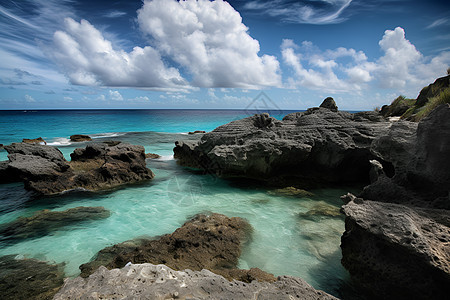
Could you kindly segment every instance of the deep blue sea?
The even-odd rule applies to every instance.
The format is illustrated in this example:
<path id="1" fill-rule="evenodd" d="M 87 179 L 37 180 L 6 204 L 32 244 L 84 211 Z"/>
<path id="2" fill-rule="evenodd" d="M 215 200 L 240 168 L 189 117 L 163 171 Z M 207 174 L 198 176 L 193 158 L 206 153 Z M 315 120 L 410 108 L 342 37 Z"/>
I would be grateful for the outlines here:
<path id="1" fill-rule="evenodd" d="M 339 196 L 353 190 L 348 188 L 312 190 L 314 197 L 294 198 L 271 195 L 265 187 L 239 185 L 207 175 L 200 175 L 177 165 L 173 158 L 174 141 L 199 138 L 186 133 L 195 130 L 210 131 L 223 124 L 251 115 L 255 111 L 233 110 L 65 110 L 61 111 L 0 111 L 0 144 L 19 142 L 24 138 L 44 138 L 48 144 L 59 148 L 68 159 L 75 148 L 85 146 L 85 143 L 70 143 L 69 136 L 73 134 L 88 134 L 96 140 L 119 140 L 144 146 L 146 151 L 161 155 L 161 159 L 147 160 L 148 166 L 156 175 L 155 179 L 143 184 L 127 186 L 113 191 L 97 193 L 72 193 L 49 197 L 39 197 L 30 192 L 25 191 L 22 184 L 0 184 L 0 224 L 10 222 L 21 216 L 29 216 L 38 210 L 47 209 L 60 211 L 79 206 L 103 206 L 113 212 L 110 218 L 67 227 L 43 237 L 29 239 L 14 243 L 0 242 L 0 255 L 11 254 L 65 264 L 66 276 L 75 276 L 79 274 L 78 266 L 88 261 L 102 248 L 137 237 L 156 236 L 172 232 L 195 214 L 202 212 L 214 212 L 246 218 L 254 228 L 252 240 L 245 246 L 240 261 L 240 268 L 257 267 L 273 274 L 299 276 L 315 287 L 340 297 L 339 289 L 348 282 L 348 274 L 341 265 L 340 238 L 344 230 L 344 217 L 329 217 L 321 216 L 305 218 L 301 214 L 313 209 L 327 207 L 335 210 L 342 205 Z M 279 119 L 291 111 L 277 111 L 273 116 Z M 7 153 L 2 149 L 0 153 L 0 160 L 7 160 Z"/>

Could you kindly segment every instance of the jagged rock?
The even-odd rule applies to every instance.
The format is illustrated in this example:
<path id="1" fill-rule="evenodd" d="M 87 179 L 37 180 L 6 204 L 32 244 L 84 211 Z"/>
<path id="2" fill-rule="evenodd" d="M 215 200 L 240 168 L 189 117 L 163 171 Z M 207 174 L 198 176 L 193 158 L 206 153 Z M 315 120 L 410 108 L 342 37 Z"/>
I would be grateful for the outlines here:
<path id="1" fill-rule="evenodd" d="M 54 299 L 108 299 L 112 298 L 127 299 L 258 299 L 337 299 L 325 292 L 316 290 L 300 278 L 285 276 L 278 277 L 277 281 L 273 283 L 255 281 L 248 283 L 237 281 L 230 282 L 223 277 L 206 270 L 196 271 L 187 270 L 183 271 L 176 271 L 164 265 L 133 264 L 120 269 L 109 270 L 101 266 L 96 272 L 86 279 L 80 277 L 67 280 Z"/>
<path id="2" fill-rule="evenodd" d="M 450 212 L 446 210 L 415 208 L 397 204 L 384 203 L 365 200 L 357 203 L 352 201 L 342 207 L 346 216 L 345 231 L 342 237 L 342 263 L 350 273 L 355 281 L 368 292 L 370 298 L 383 299 L 446 299 L 450 292 Z"/>
<path id="3" fill-rule="evenodd" d="M 202 169 L 208 172 L 226 177 L 243 177 L 258 180 L 277 186 L 299 186 L 306 188 L 319 184 L 369 182 L 370 159 L 378 159 L 369 150 L 374 139 L 386 133 L 391 124 L 377 113 L 359 113 L 337 112 L 324 108 L 314 108 L 305 112 L 289 114 L 280 121 L 265 114 L 256 115 L 221 126 L 206 134 L 198 141 L 176 141 L 174 151 L 174 155 L 180 165 Z"/>
<path id="4" fill-rule="evenodd" d="M 241 251 L 241 246 L 248 237 L 251 227 L 247 222 L 240 218 L 231 218 L 218 214 L 198 215 L 171 234 L 167 234 L 156 240 L 148 240 L 142 239 L 135 241 L 130 241 L 102 249 L 92 261 L 80 266 L 81 276 L 86 277 L 95 271 L 99 266 L 103 265 L 110 269 L 125 266 L 128 262 L 135 263 L 143 263 L 164 264 L 176 270 L 182 270 L 186 269 L 197 270 L 207 269 L 229 279 L 233 278 L 241 280 L 264 280 L 274 281 L 275 277 L 258 269 L 244 270 L 236 269 Z"/>
<path id="5" fill-rule="evenodd" d="M 332 97 L 327 97 L 322 103 L 320 106 L 321 108 L 325 108 L 335 112 L 338 111 L 338 107 L 337 107 L 336 103 Z"/>
<path id="6" fill-rule="evenodd" d="M 267 193 L 271 195 L 280 196 L 298 197 L 302 198 L 303 197 L 312 197 L 315 195 L 314 194 L 305 190 L 296 188 L 294 187 L 288 187 L 284 188 L 272 190 L 269 190 Z"/>
<path id="7" fill-rule="evenodd" d="M 202 134 L 206 133 L 206 131 L 200 130 L 196 130 L 192 132 L 188 132 L 188 134 L 192 135 L 193 134 Z"/>
<path id="8" fill-rule="evenodd" d="M 64 282 L 63 264 L 55 265 L 33 259 L 19 259 L 17 255 L 8 255 L 0 257 L 0 294 L 2 300 L 31 299 L 43 300 L 44 299 L 52 299 Z"/>
<path id="9" fill-rule="evenodd" d="M 76 189 L 98 190 L 111 188 L 128 183 L 133 183 L 154 178 L 154 174 L 146 167 L 144 147 L 119 142 L 111 146 L 105 143 L 92 143 L 83 148 L 76 149 L 71 155 L 73 161 L 67 162 L 62 154 L 57 148 L 41 145 L 34 145 L 22 143 L 5 146 L 9 160 L 5 171 L 15 178 L 19 178 L 24 182 L 25 188 L 47 195 L 59 193 L 65 191 Z"/>
<path id="10" fill-rule="evenodd" d="M 381 176 L 369 186 L 365 187 L 360 197 L 367 199 L 385 202 L 406 203 L 422 206 L 426 206 L 450 209 L 450 201 L 449 197 L 450 191 L 450 159 L 449 155 L 450 143 L 450 104 L 443 104 L 435 109 L 430 115 L 418 124 L 412 122 L 402 121 L 396 122 L 385 135 L 378 138 L 373 142 L 372 149 L 373 154 L 392 165 L 391 176 Z"/>
<path id="11" fill-rule="evenodd" d="M 46 235 L 54 231 L 73 224 L 76 223 L 106 218 L 110 216 L 110 211 L 102 207 L 77 207 L 62 211 L 54 211 L 44 210 L 36 212 L 32 217 L 21 217 L 12 222 L 0 225 L 0 236 L 10 239 L 25 239 L 33 237 L 37 237 Z"/>
<path id="12" fill-rule="evenodd" d="M 47 144 L 45 140 L 41 137 L 34 139 L 25 139 L 25 137 L 22 141 L 22 143 L 33 144 L 45 144 L 45 145 Z"/>
<path id="13" fill-rule="evenodd" d="M 70 137 L 70 141 L 75 142 L 81 142 L 88 141 L 92 141 L 92 139 L 91 137 L 87 135 L 78 134 L 76 135 L 71 135 Z"/>
<path id="14" fill-rule="evenodd" d="M 147 158 L 154 159 L 160 158 L 161 156 L 157 154 L 151 153 L 146 153 L 145 157 Z"/>

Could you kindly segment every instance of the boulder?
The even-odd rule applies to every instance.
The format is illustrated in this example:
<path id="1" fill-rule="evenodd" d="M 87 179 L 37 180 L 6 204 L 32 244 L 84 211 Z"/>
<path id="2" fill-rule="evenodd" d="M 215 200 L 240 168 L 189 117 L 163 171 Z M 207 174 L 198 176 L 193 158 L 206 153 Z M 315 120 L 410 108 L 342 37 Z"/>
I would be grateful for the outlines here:
<path id="1" fill-rule="evenodd" d="M 22 259 L 17 255 L 8 255 L 0 257 L 0 294 L 2 300 L 31 299 L 43 300 L 46 299 L 52 299 L 64 282 L 63 264 L 55 265 L 33 259 Z"/>
<path id="2" fill-rule="evenodd" d="M 347 112 L 334 111 L 327 108 L 314 108 L 304 112 L 289 114 L 279 121 L 266 114 L 259 114 L 221 126 L 210 132 L 203 135 L 199 141 L 176 141 L 174 151 L 174 155 L 180 165 L 201 169 L 209 173 L 230 178 L 247 178 L 256 180 L 278 187 L 295 186 L 308 189 L 317 185 L 344 184 L 360 182 L 369 183 L 370 160 L 377 157 L 370 152 L 371 143 L 378 137 L 385 134 L 392 124 L 377 113 L 373 112 L 351 114 Z"/>
<path id="3" fill-rule="evenodd" d="M 70 137 L 70 141 L 75 142 L 81 142 L 88 141 L 92 141 L 92 138 L 89 136 L 87 135 L 77 134 L 75 135 L 71 135 Z"/>
<path id="4" fill-rule="evenodd" d="M 146 158 L 155 159 L 160 158 L 161 156 L 157 154 L 153 153 L 146 153 L 145 156 Z"/>
<path id="5" fill-rule="evenodd" d="M 206 133 L 206 131 L 200 130 L 195 130 L 197 131 L 189 132 L 187 133 L 191 135 L 194 134 L 202 134 Z"/>
<path id="6" fill-rule="evenodd" d="M 9 240 L 12 239 L 17 240 L 43 236 L 60 229 L 77 223 L 107 218 L 111 215 L 109 211 L 102 207 L 77 207 L 62 211 L 54 211 L 44 210 L 36 212 L 32 217 L 21 217 L 12 222 L 0 225 L 0 236 Z"/>
<path id="7" fill-rule="evenodd" d="M 341 245 L 343 257 L 342 263 L 352 276 L 356 283 L 368 293 L 370 299 L 446 299 L 450 292 L 450 214 L 448 210 L 418 208 L 398 204 L 386 203 L 365 200 L 363 201 L 351 201 L 342 207 L 346 217 L 345 228 Z"/>
<path id="8" fill-rule="evenodd" d="M 277 281 L 272 283 L 254 281 L 250 283 L 239 281 L 230 282 L 223 277 L 207 270 L 195 271 L 190 270 L 176 271 L 164 265 L 146 264 L 131 264 L 121 269 L 115 269 L 109 270 L 102 266 L 88 278 L 79 277 L 67 280 L 54 299 L 108 299 L 112 297 L 119 299 L 241 299 L 303 299 L 307 300 L 326 299 L 337 299 L 322 291 L 316 290 L 302 279 L 288 276 L 280 276 Z"/>
<path id="9" fill-rule="evenodd" d="M 237 269 L 238 261 L 241 251 L 242 244 L 249 238 L 251 227 L 247 222 L 240 218 L 229 218 L 223 215 L 217 214 L 205 215 L 199 214 L 171 234 L 167 234 L 157 239 L 129 241 L 106 248 L 100 251 L 91 262 L 84 264 L 80 266 L 81 276 L 86 277 L 93 273 L 101 264 L 109 269 L 124 267 L 128 262 L 135 263 L 141 263 L 164 264 L 176 270 L 190 269 L 199 271 L 205 268 L 232 280 L 232 278 L 249 282 L 253 280 L 276 281 L 274 276 L 258 269 L 244 270 Z"/>
<path id="10" fill-rule="evenodd" d="M 25 137 L 22 141 L 22 143 L 33 144 L 45 144 L 45 145 L 47 144 L 45 140 L 41 137 L 33 139 L 25 139 Z"/>
<path id="11" fill-rule="evenodd" d="M 6 167 L 6 173 L 23 181 L 27 189 L 35 191 L 41 194 L 49 195 L 76 189 L 94 190 L 109 189 L 124 184 L 137 182 L 152 179 L 155 175 L 146 167 L 144 147 L 117 142 L 117 144 L 97 143 L 90 144 L 83 148 L 77 148 L 71 155 L 72 161 L 68 162 L 57 148 L 41 145 L 35 145 L 22 143 L 5 146 L 9 160 Z M 0 167 L 0 176 L 2 170 L 5 166 Z"/>
<path id="12" fill-rule="evenodd" d="M 322 103 L 320 106 L 321 108 L 325 108 L 335 112 L 338 111 L 338 107 L 337 107 L 336 103 L 332 97 L 327 97 Z"/>

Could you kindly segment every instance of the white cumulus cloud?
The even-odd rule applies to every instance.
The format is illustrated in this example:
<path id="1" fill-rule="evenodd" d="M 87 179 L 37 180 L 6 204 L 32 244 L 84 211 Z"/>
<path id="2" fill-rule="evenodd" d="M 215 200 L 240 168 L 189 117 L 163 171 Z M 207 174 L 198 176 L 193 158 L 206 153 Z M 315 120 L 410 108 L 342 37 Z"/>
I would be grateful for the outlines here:
<path id="1" fill-rule="evenodd" d="M 118 101 L 123 101 L 123 98 L 121 94 L 117 91 L 115 91 L 109 90 L 109 96 L 111 100 Z"/>
<path id="2" fill-rule="evenodd" d="M 76 21 L 71 18 L 65 18 L 65 31 L 56 31 L 53 38 L 54 46 L 51 55 L 59 65 L 73 84 L 82 85 L 130 86 L 137 87 L 177 87 L 187 84 L 176 68 L 168 67 L 164 64 L 158 51 L 149 46 L 142 48 L 137 46 L 129 53 L 119 49 L 113 49 L 111 42 L 105 39 L 100 31 L 98 30 L 86 20 Z"/>
<path id="3" fill-rule="evenodd" d="M 229 87 L 252 88 L 264 86 L 278 86 L 281 80 L 278 60 L 273 56 L 265 55 L 259 56 L 260 47 L 259 42 L 251 37 L 248 33 L 248 28 L 243 24 L 240 14 L 227 2 L 220 0 L 213 1 L 203 0 L 196 1 L 154 0 L 146 0 L 143 6 L 138 12 L 138 20 L 141 30 L 155 40 L 156 46 L 163 54 L 168 56 L 187 70 L 193 77 L 192 85 L 200 87 Z"/>

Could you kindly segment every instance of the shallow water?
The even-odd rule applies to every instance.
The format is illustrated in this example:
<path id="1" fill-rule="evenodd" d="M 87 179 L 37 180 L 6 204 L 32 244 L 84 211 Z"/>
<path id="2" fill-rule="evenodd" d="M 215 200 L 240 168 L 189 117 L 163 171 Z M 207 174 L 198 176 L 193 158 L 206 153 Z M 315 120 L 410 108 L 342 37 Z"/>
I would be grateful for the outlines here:
<path id="1" fill-rule="evenodd" d="M 348 192 L 349 188 L 313 190 L 315 196 L 308 198 L 293 198 L 271 195 L 262 187 L 239 185 L 208 175 L 200 175 L 177 165 L 172 156 L 172 149 L 176 140 L 199 137 L 174 132 L 200 129 L 211 130 L 219 116 L 207 126 L 194 125 L 191 130 L 180 125 L 166 126 L 166 132 L 145 131 L 141 132 L 120 130 L 114 130 L 116 137 L 92 129 L 91 132 L 75 130 L 71 133 L 96 133 L 98 140 L 115 139 L 145 146 L 147 152 L 162 154 L 162 159 L 148 160 L 148 165 L 156 175 L 155 179 L 149 182 L 124 187 L 113 191 L 97 193 L 81 192 L 49 197 L 38 197 L 24 190 L 22 184 L 0 185 L 0 224 L 10 222 L 20 216 L 28 216 L 41 209 L 64 210 L 79 206 L 103 206 L 112 212 L 111 217 L 64 228 L 49 235 L 13 243 L 0 242 L 0 255 L 13 254 L 57 262 L 66 262 L 66 275 L 75 277 L 79 272 L 79 265 L 89 261 L 101 248 L 141 236 L 156 236 L 172 232 L 192 216 L 201 212 L 214 212 L 246 218 L 253 227 L 252 239 L 245 245 L 238 266 L 244 268 L 258 267 L 276 275 L 291 275 L 301 277 L 312 285 L 338 296 L 339 290 L 348 279 L 348 274 L 341 265 L 340 238 L 344 229 L 344 217 L 310 216 L 301 215 L 312 209 L 330 206 L 336 209 L 342 204 L 339 196 Z M 74 148 L 85 144 L 81 143 L 74 144 L 62 143 L 59 147 L 67 158 Z M 57 136 L 46 139 L 51 143 L 66 137 L 60 127 Z M 30 131 L 31 137 L 44 136 Z M 114 132 L 109 128 L 100 128 L 107 132 Z M 229 114 L 228 118 L 238 118 Z M 180 122 L 186 122 L 186 116 Z M 198 115 L 189 118 L 197 119 Z"/>

